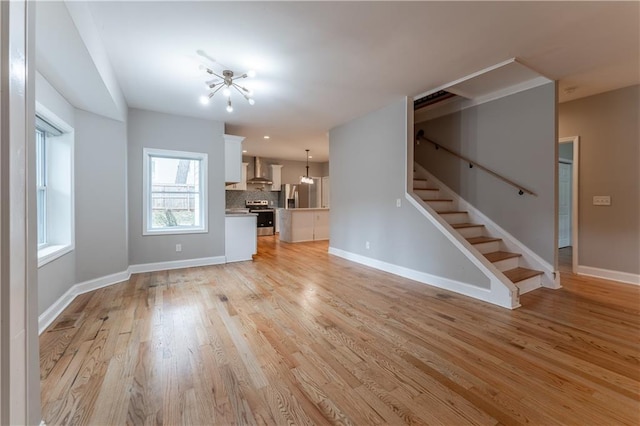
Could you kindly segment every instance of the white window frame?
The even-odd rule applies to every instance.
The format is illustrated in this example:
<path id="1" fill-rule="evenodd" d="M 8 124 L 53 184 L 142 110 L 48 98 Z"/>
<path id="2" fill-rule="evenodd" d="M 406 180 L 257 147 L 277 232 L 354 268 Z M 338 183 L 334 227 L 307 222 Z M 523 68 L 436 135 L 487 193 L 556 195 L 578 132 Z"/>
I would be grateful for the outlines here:
<path id="1" fill-rule="evenodd" d="M 74 250 L 75 246 L 74 153 L 74 129 L 45 107 L 36 102 L 36 115 L 63 133 L 58 136 L 45 135 L 44 150 L 44 169 L 46 174 L 43 178 L 46 185 L 45 196 L 45 214 L 44 218 L 45 236 L 45 242 L 38 245 L 38 268 Z"/>
<path id="2" fill-rule="evenodd" d="M 160 235 L 183 234 L 208 233 L 208 174 L 207 170 L 208 160 L 208 155 L 205 153 L 200 153 L 150 148 L 143 148 L 143 226 L 142 230 L 144 236 L 153 235 Z M 152 220 L 152 203 L 151 199 L 152 195 L 151 187 L 152 183 L 151 168 L 151 159 L 154 157 L 200 161 L 200 194 L 201 216 L 200 221 L 201 225 L 197 226 L 179 226 L 163 228 L 151 228 Z"/>

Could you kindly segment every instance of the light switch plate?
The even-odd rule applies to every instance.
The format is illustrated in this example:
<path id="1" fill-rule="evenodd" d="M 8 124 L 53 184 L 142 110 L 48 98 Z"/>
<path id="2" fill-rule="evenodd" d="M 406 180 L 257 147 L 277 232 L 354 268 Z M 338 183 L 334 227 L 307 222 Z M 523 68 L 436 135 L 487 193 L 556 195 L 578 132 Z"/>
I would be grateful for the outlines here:
<path id="1" fill-rule="evenodd" d="M 593 205 L 600 206 L 610 206 L 611 204 L 611 197 L 609 196 L 593 196 Z"/>

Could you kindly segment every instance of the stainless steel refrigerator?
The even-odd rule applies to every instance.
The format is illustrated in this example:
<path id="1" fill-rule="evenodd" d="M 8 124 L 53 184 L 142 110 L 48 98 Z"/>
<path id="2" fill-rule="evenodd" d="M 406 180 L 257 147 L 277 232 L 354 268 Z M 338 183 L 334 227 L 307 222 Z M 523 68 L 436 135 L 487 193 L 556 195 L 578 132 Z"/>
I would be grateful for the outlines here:
<path id="1" fill-rule="evenodd" d="M 321 206 L 321 179 L 317 178 L 313 178 L 315 184 L 288 184 L 282 185 L 282 189 L 280 193 L 280 205 L 286 208 L 316 208 Z"/>

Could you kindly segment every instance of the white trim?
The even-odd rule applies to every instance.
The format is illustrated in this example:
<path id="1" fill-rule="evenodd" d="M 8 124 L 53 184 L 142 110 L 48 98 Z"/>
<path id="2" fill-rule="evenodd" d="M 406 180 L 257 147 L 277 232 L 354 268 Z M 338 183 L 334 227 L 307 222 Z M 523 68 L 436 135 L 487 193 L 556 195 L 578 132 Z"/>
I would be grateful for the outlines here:
<path id="1" fill-rule="evenodd" d="M 417 163 L 415 165 L 417 171 L 427 176 L 427 179 L 435 183 L 446 196 L 454 200 L 460 210 L 466 210 L 472 220 L 484 224 L 490 235 L 498 235 L 510 251 L 518 252 L 522 254 L 522 260 L 527 263 L 523 266 L 541 270 L 545 273 L 544 277 L 541 281 L 543 286 L 556 289 L 561 287 L 560 280 L 560 275 L 550 263 L 546 261 L 511 234 L 505 230 L 471 204 L 461 197 L 433 175 Z M 426 210 L 432 213 L 434 219 L 440 219 L 438 215 L 425 203 L 416 201 Z M 448 227 L 442 227 L 444 235 L 460 236 L 457 232 L 452 234 L 447 231 Z M 490 262 L 486 261 L 492 268 L 486 268 L 493 272 L 498 270 Z M 461 236 L 462 243 L 468 243 Z M 480 260 L 484 262 L 486 260 L 483 255 Z M 510 285 L 514 284 L 504 278 Z M 503 274 L 499 272 L 499 277 Z"/>
<path id="2" fill-rule="evenodd" d="M 148 148 L 143 148 L 143 236 L 156 235 L 186 234 L 201 233 L 208 233 L 208 154 L 204 153 Z M 152 157 L 156 157 L 174 159 L 182 159 L 196 161 L 200 163 L 199 173 L 200 187 L 200 220 L 201 224 L 198 226 L 186 227 L 182 226 L 162 228 L 150 228 L 151 216 L 150 204 L 151 200 L 151 193 L 150 189 L 151 181 L 151 171 L 149 164 Z"/>
<path id="3" fill-rule="evenodd" d="M 580 136 L 573 136 L 560 138 L 559 139 L 558 143 L 573 143 L 573 156 L 572 179 L 572 246 L 572 270 L 574 273 L 578 273 L 579 263 L 578 254 L 579 234 L 578 236 L 579 226 L 579 162 L 579 144 Z M 558 220 L 558 213 L 556 210 L 556 223 Z M 559 184 L 556 182 L 556 192 Z M 556 234 L 556 244 L 558 239 Z"/>
<path id="4" fill-rule="evenodd" d="M 466 108 L 513 94 L 549 83 L 553 81 L 537 71 L 532 69 L 515 58 L 511 58 L 504 61 L 463 77 L 417 95 L 412 98 L 415 101 L 438 91 L 447 89 L 469 80 L 508 65 L 515 63 L 535 73 L 540 75 L 540 76 L 485 95 L 474 99 L 468 99 L 472 102 L 477 102 L 464 107 Z M 468 96 L 463 97 L 468 98 Z"/>
<path id="5" fill-rule="evenodd" d="M 629 284 L 640 285 L 640 274 L 636 274 L 604 269 L 586 266 L 582 265 L 577 265 L 577 274 L 593 277 L 616 281 Z"/>
<path id="6" fill-rule="evenodd" d="M 129 272 L 133 274 L 136 273 L 153 272 L 157 271 L 177 269 L 193 267 L 206 266 L 224 264 L 225 262 L 225 256 L 217 256 L 213 257 L 201 258 L 173 261 L 159 262 L 143 264 L 131 265 L 129 267 Z"/>
<path id="7" fill-rule="evenodd" d="M 474 298 L 511 309 L 518 307 L 518 305 L 513 306 L 510 298 L 501 300 L 497 300 L 491 288 L 482 288 L 458 281 L 434 275 L 378 260 L 339 249 L 333 247 L 329 247 L 329 254 L 330 254 L 379 270 L 403 277 L 409 279 L 434 287 L 443 289 Z"/>
<path id="8" fill-rule="evenodd" d="M 38 249 L 38 258 L 37 267 L 40 268 L 50 262 L 74 250 L 74 244 L 68 244 L 66 245 L 47 245 L 42 248 Z"/>
<path id="9" fill-rule="evenodd" d="M 128 270 L 76 284 L 70 288 L 44 312 L 38 317 L 39 334 L 42 334 L 44 331 L 62 312 L 78 295 L 115 284 L 130 279 L 130 273 Z"/>

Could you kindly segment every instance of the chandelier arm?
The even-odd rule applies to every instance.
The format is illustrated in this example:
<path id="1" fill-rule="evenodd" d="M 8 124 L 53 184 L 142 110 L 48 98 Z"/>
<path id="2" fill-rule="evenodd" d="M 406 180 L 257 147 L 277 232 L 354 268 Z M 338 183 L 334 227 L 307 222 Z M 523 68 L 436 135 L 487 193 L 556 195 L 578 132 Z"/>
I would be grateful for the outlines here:
<path id="1" fill-rule="evenodd" d="M 224 85 L 220 84 L 222 85 L 219 85 L 212 93 L 211 91 L 210 97 L 213 97 L 218 91 L 222 89 L 223 86 L 224 88 Z"/>
<path id="2" fill-rule="evenodd" d="M 237 84 L 233 83 L 232 86 L 234 88 L 246 99 L 248 100 L 250 98 L 247 95 L 242 92 Z"/>
<path id="3" fill-rule="evenodd" d="M 209 73 L 224 81 L 225 79 L 224 77 L 218 74 L 213 71 L 209 70 L 211 71 Z"/>
<path id="4" fill-rule="evenodd" d="M 249 76 L 245 73 L 241 75 L 236 77 L 232 78 L 232 81 L 236 80 L 241 79 L 247 78 Z"/>

